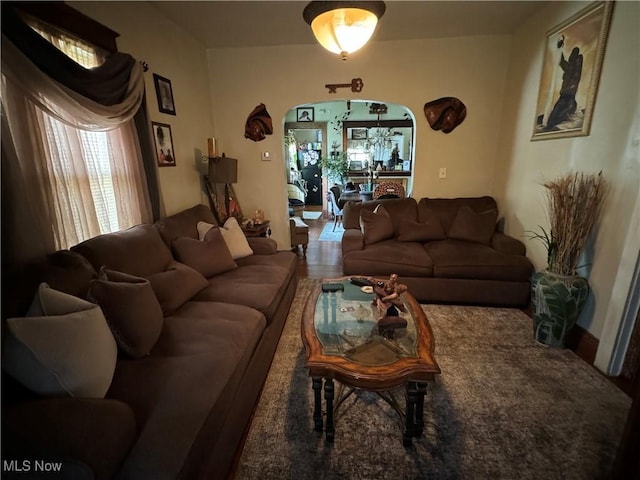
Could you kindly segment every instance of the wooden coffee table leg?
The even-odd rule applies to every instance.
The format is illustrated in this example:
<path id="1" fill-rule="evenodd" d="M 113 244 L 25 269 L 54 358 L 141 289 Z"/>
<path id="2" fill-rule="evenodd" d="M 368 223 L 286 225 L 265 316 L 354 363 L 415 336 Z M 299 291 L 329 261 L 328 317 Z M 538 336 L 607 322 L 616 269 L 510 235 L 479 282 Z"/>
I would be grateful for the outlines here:
<path id="1" fill-rule="evenodd" d="M 424 400 L 427 390 L 427 383 L 418 382 L 417 385 L 417 397 L 415 417 L 416 419 L 414 432 L 414 436 L 418 437 L 422 436 L 424 428 L 424 417 L 423 413 L 424 407 Z"/>
<path id="2" fill-rule="evenodd" d="M 326 434 L 326 441 L 332 443 L 334 440 L 334 412 L 333 408 L 334 390 L 334 384 L 333 379 L 329 378 L 325 380 L 324 392 L 325 394 L 326 407 L 327 411 Z"/>
<path id="3" fill-rule="evenodd" d="M 322 384 L 322 377 L 313 377 L 312 382 L 312 386 L 314 393 L 314 409 L 313 418 L 316 431 L 322 431 L 323 429 L 322 402 L 321 398 Z"/>
<path id="4" fill-rule="evenodd" d="M 405 420 L 406 422 L 405 431 L 403 435 L 403 445 L 406 447 L 412 445 L 412 438 L 414 434 L 415 422 L 415 411 L 418 394 L 417 389 L 416 382 L 409 381 L 406 385 L 406 410 L 405 414 L 406 416 Z"/>

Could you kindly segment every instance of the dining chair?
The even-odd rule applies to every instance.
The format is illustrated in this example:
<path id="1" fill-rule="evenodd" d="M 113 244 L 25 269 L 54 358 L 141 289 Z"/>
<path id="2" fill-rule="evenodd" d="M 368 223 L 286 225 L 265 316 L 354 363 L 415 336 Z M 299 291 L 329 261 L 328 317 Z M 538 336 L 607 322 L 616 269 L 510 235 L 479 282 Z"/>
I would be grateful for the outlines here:
<path id="1" fill-rule="evenodd" d="M 334 216 L 334 222 L 333 231 L 335 231 L 336 226 L 338 223 L 342 223 L 343 217 L 343 209 L 339 207 L 337 200 L 333 191 L 329 190 L 327 193 L 328 200 L 331 204 Z"/>
<path id="2" fill-rule="evenodd" d="M 402 184 L 395 182 L 389 181 L 385 181 L 378 184 L 373 193 L 373 199 L 375 200 L 385 196 L 385 198 L 405 198 L 405 190 Z"/>

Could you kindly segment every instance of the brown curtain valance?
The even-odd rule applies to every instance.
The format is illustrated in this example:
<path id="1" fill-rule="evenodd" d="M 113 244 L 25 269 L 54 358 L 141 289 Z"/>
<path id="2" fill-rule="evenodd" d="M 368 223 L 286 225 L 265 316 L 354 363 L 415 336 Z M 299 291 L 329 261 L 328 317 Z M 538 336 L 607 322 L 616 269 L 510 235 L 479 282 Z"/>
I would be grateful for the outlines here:
<path id="1" fill-rule="evenodd" d="M 36 66 L 44 73 L 59 83 L 85 97 L 104 105 L 112 105 L 122 102 L 127 94 L 130 76 L 137 61 L 130 55 L 118 52 L 110 54 L 104 64 L 94 69 L 87 69 L 78 64 L 28 26 L 10 5 L 5 7 L 3 3 L 2 14 L 2 33 Z"/>

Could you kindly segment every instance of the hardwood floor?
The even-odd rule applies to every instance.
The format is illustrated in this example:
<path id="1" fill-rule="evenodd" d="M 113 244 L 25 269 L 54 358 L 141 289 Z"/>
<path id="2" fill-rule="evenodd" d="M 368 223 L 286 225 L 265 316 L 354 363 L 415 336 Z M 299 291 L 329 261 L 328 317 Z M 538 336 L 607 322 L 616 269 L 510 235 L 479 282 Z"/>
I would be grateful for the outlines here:
<path id="1" fill-rule="evenodd" d="M 325 224 L 331 220 L 322 217 L 316 220 L 304 219 L 304 221 L 309 227 L 309 243 L 306 258 L 302 256 L 302 250 L 299 246 L 298 257 L 297 273 L 299 278 L 334 278 L 343 276 L 341 258 L 341 243 L 334 241 L 319 241 L 318 239 Z"/>

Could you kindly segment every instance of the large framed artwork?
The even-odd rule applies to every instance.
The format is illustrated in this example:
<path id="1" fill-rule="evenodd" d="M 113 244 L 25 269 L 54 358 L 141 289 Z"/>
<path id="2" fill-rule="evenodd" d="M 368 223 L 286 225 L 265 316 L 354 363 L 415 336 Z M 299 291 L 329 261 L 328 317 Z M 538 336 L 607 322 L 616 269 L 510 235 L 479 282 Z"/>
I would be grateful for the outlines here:
<path id="1" fill-rule="evenodd" d="M 154 142 L 156 151 L 157 163 L 159 167 L 176 166 L 175 154 L 174 150 L 170 125 L 156 122 L 152 122 L 152 127 L 154 138 Z"/>
<path id="2" fill-rule="evenodd" d="M 614 2 L 594 2 L 593 3 L 548 32 L 546 36 L 544 57 L 538 94 L 532 140 L 536 140 L 589 135 L 594 106 L 613 7 Z"/>

